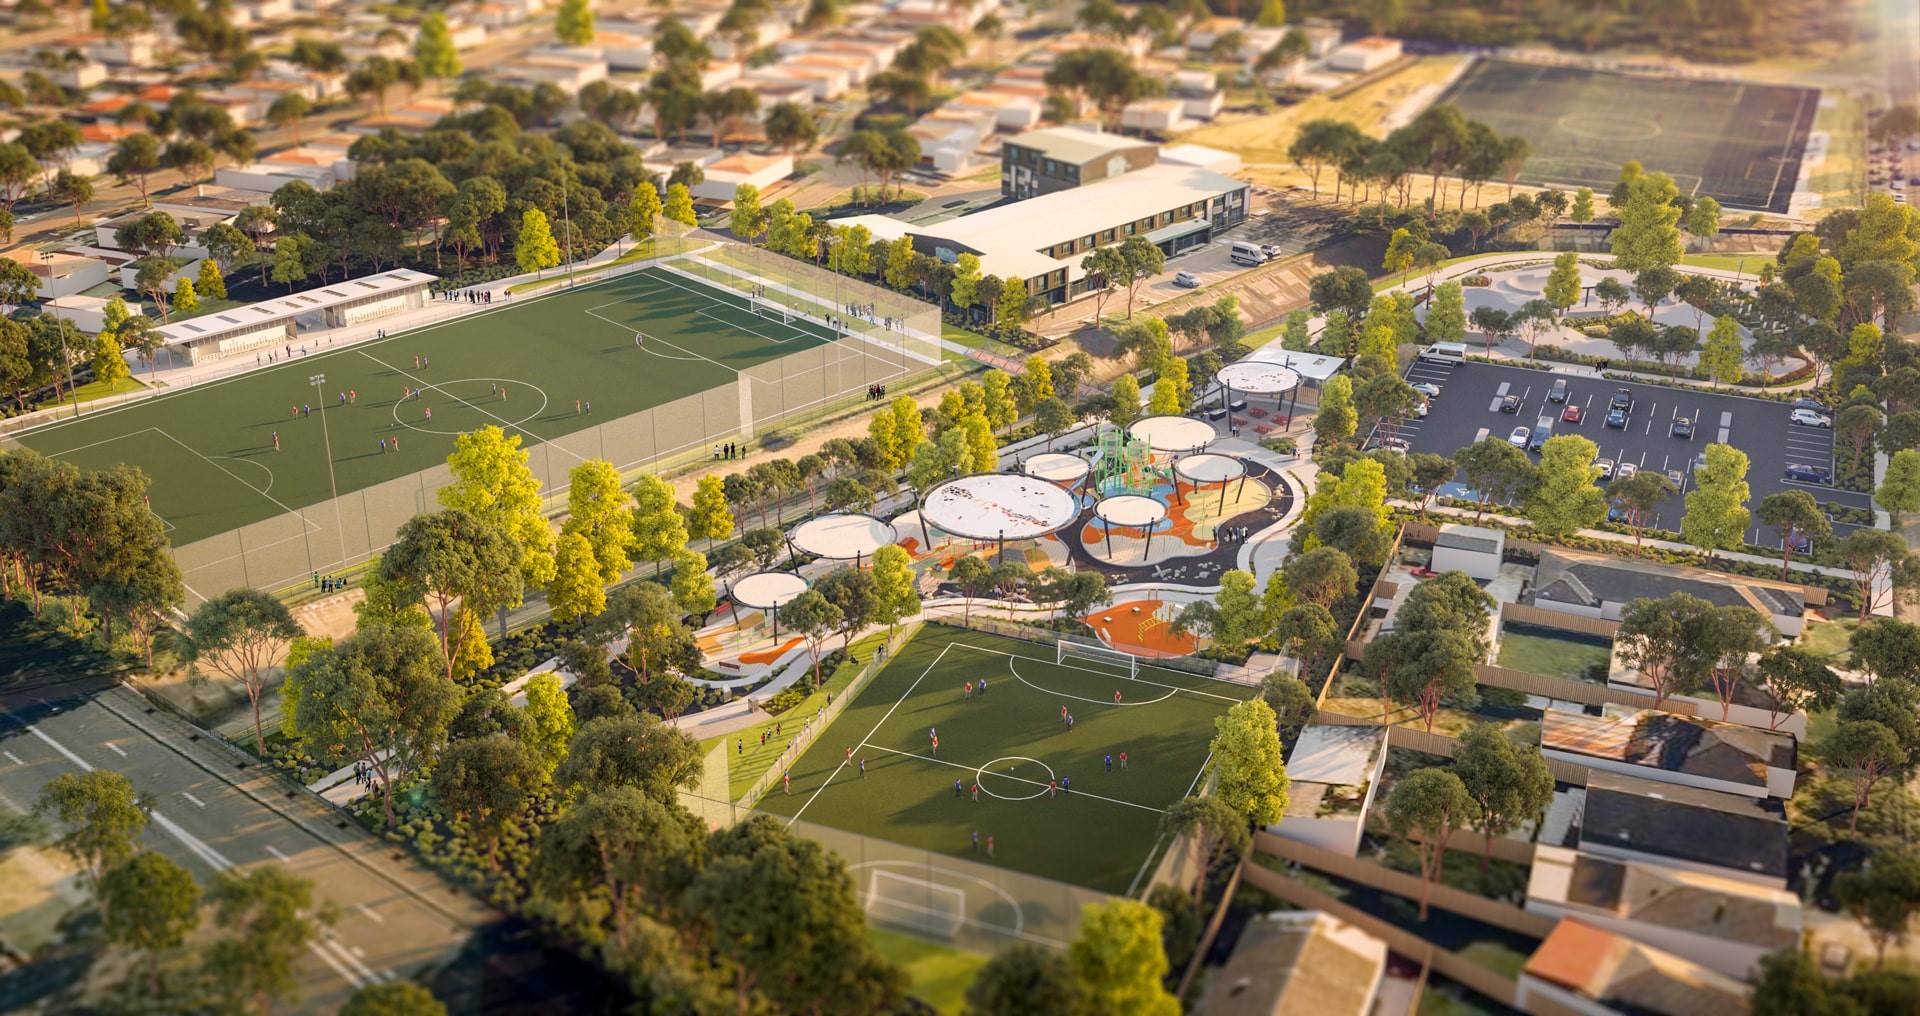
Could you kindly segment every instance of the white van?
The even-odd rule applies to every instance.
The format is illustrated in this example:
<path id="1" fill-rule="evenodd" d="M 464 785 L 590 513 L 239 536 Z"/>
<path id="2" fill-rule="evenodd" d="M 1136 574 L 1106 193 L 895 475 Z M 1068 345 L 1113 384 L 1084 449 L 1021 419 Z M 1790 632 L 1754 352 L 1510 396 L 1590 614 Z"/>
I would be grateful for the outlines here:
<path id="1" fill-rule="evenodd" d="M 1464 364 L 1467 354 L 1467 348 L 1464 343 L 1450 342 L 1439 342 L 1429 346 L 1419 354 L 1419 359 L 1454 364 Z"/>
<path id="2" fill-rule="evenodd" d="M 1230 250 L 1230 258 L 1234 263 L 1248 265 L 1258 265 L 1263 264 L 1269 259 L 1258 244 L 1241 241 L 1232 242 Z"/>

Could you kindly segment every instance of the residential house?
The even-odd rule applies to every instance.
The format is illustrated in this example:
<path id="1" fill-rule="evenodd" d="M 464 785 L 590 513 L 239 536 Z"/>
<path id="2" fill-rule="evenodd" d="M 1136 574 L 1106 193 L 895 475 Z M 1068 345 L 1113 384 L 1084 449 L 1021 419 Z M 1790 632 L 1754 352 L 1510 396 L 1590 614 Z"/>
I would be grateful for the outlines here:
<path id="1" fill-rule="evenodd" d="M 1281 822 L 1269 829 L 1276 835 L 1355 858 L 1364 830 L 1364 819 L 1377 792 L 1384 765 L 1387 730 L 1384 726 L 1353 726 L 1314 724 L 1303 727 L 1295 741 L 1287 766 L 1290 781 L 1287 810 Z"/>
<path id="2" fill-rule="evenodd" d="M 22 265 L 39 280 L 38 298 L 49 299 L 70 296 L 109 281 L 112 265 L 109 261 L 62 251 L 47 251 L 15 246 L 12 250 L 0 251 L 0 255 Z"/>
<path id="3" fill-rule="evenodd" d="M 1798 946 L 1803 923 L 1800 897 L 1788 891 L 1759 886 L 1745 880 L 1677 869 L 1646 861 L 1625 861 L 1544 845 L 1535 849 L 1525 909 L 1552 917 L 1570 917 L 1646 943 L 1736 979 L 1745 980 L 1765 955 Z"/>
<path id="4" fill-rule="evenodd" d="M 1441 524 L 1434 543 L 1430 568 L 1435 572 L 1460 571 L 1475 579 L 1489 581 L 1498 577 L 1504 552 L 1505 534 L 1503 530 L 1453 523 Z"/>
<path id="5" fill-rule="evenodd" d="M 1171 75 L 1168 82 L 1168 94 L 1170 98 L 1180 100 L 1182 117 L 1195 120 L 1210 120 L 1220 112 L 1224 105 L 1224 94 L 1213 75 L 1204 72 L 1180 71 Z"/>
<path id="6" fill-rule="evenodd" d="M 722 202 L 732 202 L 739 184 L 750 184 L 764 194 L 794 173 L 793 157 L 784 153 L 762 154 L 743 151 L 717 158 L 703 165 L 704 181 L 689 188 L 693 198 Z"/>
<path id="7" fill-rule="evenodd" d="M 1387 944 L 1362 930 L 1319 911 L 1279 911 L 1248 921 L 1224 966 L 1208 978 L 1208 989 L 1196 1012 L 1204 1016 L 1371 1016 L 1387 964 Z"/>
<path id="8" fill-rule="evenodd" d="M 1574 765 L 1662 782 L 1754 797 L 1791 798 L 1796 777 L 1797 739 L 1791 734 L 1656 710 L 1609 706 L 1599 716 L 1547 708 L 1541 718 L 1541 746 L 1544 756 Z"/>
<path id="9" fill-rule="evenodd" d="M 1586 787 L 1560 791 L 1543 822 L 1538 840 L 1543 845 L 1577 848 L 1585 854 L 1627 861 L 1647 861 L 1668 868 L 1738 879 L 1773 890 L 1785 888 L 1789 864 L 1789 828 L 1782 805 L 1778 802 L 1593 771 Z"/>
<path id="10" fill-rule="evenodd" d="M 1746 606 L 1761 612 L 1784 637 L 1798 637 L 1804 629 L 1806 609 L 1814 595 L 1814 605 L 1825 604 L 1825 592 L 1790 583 L 1561 548 L 1543 549 L 1531 591 L 1524 595 L 1521 602 L 1548 609 L 1619 621 L 1628 603 L 1641 598 L 1657 598 L 1682 591 L 1718 606 Z"/>
<path id="11" fill-rule="evenodd" d="M 1525 1012 L 1573 1013 L 1582 1016 L 1616 1016 L 1626 1012 L 1641 1016 L 1745 1016 L 1749 1009 L 1745 984 L 1659 949 L 1572 918 L 1562 920 L 1534 952 L 1520 974 L 1516 1007 Z"/>
<path id="12" fill-rule="evenodd" d="M 1402 55 L 1402 45 L 1399 40 L 1370 35 L 1345 44 L 1333 50 L 1327 59 L 1328 66 L 1333 70 L 1363 73 L 1377 70 L 1400 59 Z"/>
<path id="13" fill-rule="evenodd" d="M 1121 128 L 1163 135 L 1186 128 L 1189 124 L 1183 101 L 1178 98 L 1142 99 L 1129 103 L 1121 109 Z"/>
<path id="14" fill-rule="evenodd" d="M 963 92 L 944 104 L 941 109 L 953 112 L 983 112 L 994 115 L 998 129 L 1017 131 L 1029 130 L 1039 123 L 1041 116 L 1041 103 L 1030 96 L 989 88 Z"/>
<path id="15" fill-rule="evenodd" d="M 921 171 L 948 174 L 963 173 L 973 168 L 978 151 L 994 134 L 999 119 L 991 112 L 955 110 L 950 111 L 943 107 L 922 117 L 906 131 L 919 142 L 921 153 L 918 167 Z"/>
<path id="16" fill-rule="evenodd" d="M 577 95 L 586 84 L 606 79 L 609 75 L 609 63 L 598 55 L 583 49 L 537 51 L 495 67 L 495 78 L 529 87 L 543 83 L 551 84 L 570 96 Z"/>

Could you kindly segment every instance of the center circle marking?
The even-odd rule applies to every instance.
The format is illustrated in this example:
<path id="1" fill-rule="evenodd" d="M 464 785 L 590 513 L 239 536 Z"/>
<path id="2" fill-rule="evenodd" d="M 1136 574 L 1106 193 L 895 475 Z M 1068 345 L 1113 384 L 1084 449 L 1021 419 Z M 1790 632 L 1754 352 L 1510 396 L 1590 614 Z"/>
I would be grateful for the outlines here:
<path id="1" fill-rule="evenodd" d="M 1045 770 L 1049 781 L 1055 780 L 1056 775 L 1050 766 L 1034 758 L 1022 756 L 1006 756 L 992 760 L 976 769 L 976 780 L 983 792 L 997 799 L 1011 801 L 1022 801 L 1035 799 L 1048 793 L 1048 787 L 1040 786 L 1034 793 L 1024 796 L 1012 796 L 995 793 L 988 787 L 985 778 L 1002 761 L 1031 763 Z M 1005 774 L 992 773 L 999 776 Z M 1019 777 L 1008 777 L 1015 779 Z"/>
<path id="2" fill-rule="evenodd" d="M 423 418 L 428 394 L 436 392 L 452 400 L 450 408 L 475 410 L 488 417 L 487 423 L 502 423 L 507 427 L 517 427 L 535 418 L 547 408 L 549 401 L 547 394 L 541 387 L 519 379 L 480 377 L 457 379 L 418 386 L 423 395 L 419 400 L 402 400 L 394 404 L 392 412 L 395 423 L 410 430 L 439 435 L 456 436 L 466 432 L 459 429 L 440 429 L 425 425 L 424 419 L 407 420 L 402 418 L 402 406 L 416 405 L 416 412 Z M 538 405 L 525 415 L 516 419 L 492 419 L 491 406 L 500 405 L 496 394 L 468 399 L 459 398 L 449 391 L 449 387 L 482 382 L 509 386 L 510 396 L 512 388 L 527 389 L 540 396 Z M 479 402 L 482 398 L 492 401 L 485 403 Z"/>

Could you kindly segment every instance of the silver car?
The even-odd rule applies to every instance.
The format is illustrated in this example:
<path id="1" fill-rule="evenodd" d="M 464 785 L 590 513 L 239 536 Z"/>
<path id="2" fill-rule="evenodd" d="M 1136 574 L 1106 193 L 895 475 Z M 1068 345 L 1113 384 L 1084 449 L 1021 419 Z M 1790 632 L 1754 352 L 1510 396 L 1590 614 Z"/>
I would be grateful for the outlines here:
<path id="1" fill-rule="evenodd" d="M 1594 459 L 1593 465 L 1598 471 L 1598 480 L 1607 480 L 1613 478 L 1615 464 L 1612 459 L 1603 457 Z"/>

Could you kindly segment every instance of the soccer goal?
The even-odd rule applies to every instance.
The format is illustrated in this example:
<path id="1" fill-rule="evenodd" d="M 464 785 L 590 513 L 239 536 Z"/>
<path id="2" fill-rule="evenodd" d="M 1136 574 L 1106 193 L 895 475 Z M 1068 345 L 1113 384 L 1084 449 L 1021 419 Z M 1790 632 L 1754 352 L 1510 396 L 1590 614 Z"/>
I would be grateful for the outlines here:
<path id="1" fill-rule="evenodd" d="M 1064 640 L 1057 641 L 1056 664 L 1104 673 L 1116 670 L 1123 672 L 1128 678 L 1138 678 L 1139 661 L 1136 656 L 1107 646 Z"/>
<path id="2" fill-rule="evenodd" d="M 866 903 L 867 914 L 873 919 L 950 939 L 956 938 L 966 915 L 965 894 L 960 888 L 876 868 L 871 874 Z"/>

